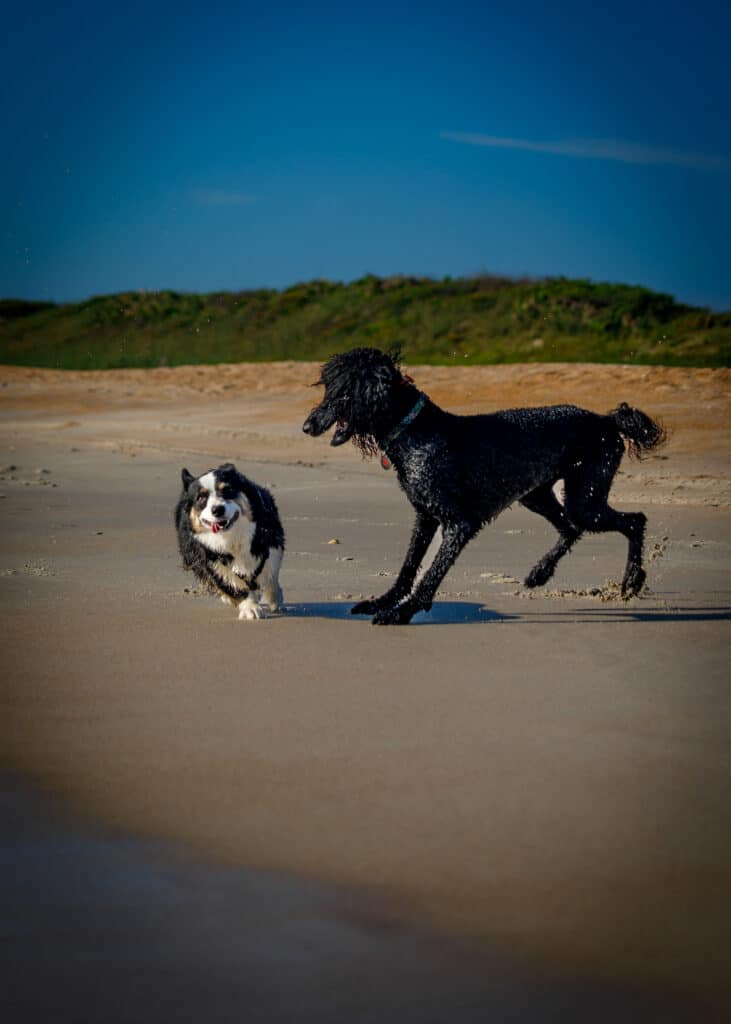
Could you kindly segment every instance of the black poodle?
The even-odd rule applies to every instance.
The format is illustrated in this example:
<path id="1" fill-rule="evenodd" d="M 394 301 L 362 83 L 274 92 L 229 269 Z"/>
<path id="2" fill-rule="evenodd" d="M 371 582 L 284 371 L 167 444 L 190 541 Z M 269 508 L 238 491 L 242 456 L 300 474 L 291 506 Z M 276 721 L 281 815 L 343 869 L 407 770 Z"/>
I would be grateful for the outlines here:
<path id="1" fill-rule="evenodd" d="M 429 610 L 438 586 L 466 544 L 482 527 L 515 501 L 545 517 L 560 532 L 558 542 L 533 568 L 524 582 L 532 589 L 549 581 L 558 562 L 584 532 L 618 531 L 628 539 L 629 551 L 621 592 L 626 599 L 639 593 L 646 579 L 642 561 L 646 515 L 612 510 L 606 499 L 626 446 L 637 457 L 664 441 L 664 430 L 646 415 L 624 403 L 605 416 L 568 405 L 507 410 L 490 414 L 458 416 L 438 408 L 400 369 L 398 351 L 388 354 L 372 348 L 358 348 L 332 357 L 323 367 L 318 383 L 325 386 L 324 398 L 303 423 L 304 432 L 317 437 L 336 424 L 332 446 L 352 440 L 365 456 L 381 452 L 384 467 L 394 466 L 399 482 L 416 511 L 416 520 L 406 557 L 395 584 L 381 597 L 357 603 L 351 613 L 372 615 L 374 624 L 406 624 L 419 610 Z M 439 526 L 443 534 L 435 559 L 414 586 L 419 567 Z M 563 502 L 556 497 L 553 487 L 563 480 Z"/>

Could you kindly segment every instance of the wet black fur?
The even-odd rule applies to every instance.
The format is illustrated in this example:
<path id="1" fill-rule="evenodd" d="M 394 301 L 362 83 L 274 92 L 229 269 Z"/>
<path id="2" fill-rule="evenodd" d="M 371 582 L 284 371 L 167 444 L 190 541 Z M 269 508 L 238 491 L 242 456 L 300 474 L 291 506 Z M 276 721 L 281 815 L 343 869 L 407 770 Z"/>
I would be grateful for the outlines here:
<path id="1" fill-rule="evenodd" d="M 608 493 L 626 447 L 637 456 L 658 446 L 665 439 L 662 428 L 642 412 L 624 404 L 604 416 L 569 405 L 508 410 L 484 415 L 458 416 L 443 410 L 429 400 L 410 425 L 393 437 L 421 394 L 399 368 L 398 353 L 386 354 L 376 349 L 360 348 L 332 357 L 323 367 L 319 382 L 326 388 L 322 402 L 314 408 L 303 425 L 303 431 L 317 437 L 336 423 L 333 445 L 352 440 L 365 455 L 383 450 L 395 468 L 399 482 L 417 513 L 407 556 L 394 585 L 379 598 L 360 602 L 351 609 L 353 614 L 371 614 L 375 624 L 406 624 L 418 610 L 429 610 L 438 586 L 468 541 L 515 500 L 544 517 L 560 532 L 557 543 L 531 570 L 524 583 L 531 588 L 547 583 L 560 560 L 584 532 L 618 531 L 627 538 L 629 550 L 621 591 L 626 598 L 638 594 L 646 580 L 642 560 L 646 516 L 642 513 L 617 512 L 608 505 Z M 439 526 L 443 539 L 432 563 L 414 587 L 417 571 Z M 552 486 L 564 480 L 564 504 L 555 497 Z"/>
<path id="2" fill-rule="evenodd" d="M 239 602 L 251 591 L 257 589 L 257 583 L 255 578 L 241 578 L 241 587 L 235 588 L 217 570 L 218 566 L 229 566 L 233 561 L 233 556 L 225 553 L 212 551 L 201 542 L 191 528 L 190 514 L 200 490 L 199 477 L 195 477 L 185 468 L 181 471 L 182 491 L 174 511 L 174 516 L 179 548 L 184 567 L 193 572 L 210 592 L 224 595 Z M 229 485 L 247 498 L 256 527 L 251 541 L 251 553 L 258 561 L 259 569 L 265 564 L 271 548 L 280 548 L 284 551 L 285 538 L 275 501 L 270 492 L 240 473 L 232 463 L 226 463 L 211 471 L 221 482 Z"/>

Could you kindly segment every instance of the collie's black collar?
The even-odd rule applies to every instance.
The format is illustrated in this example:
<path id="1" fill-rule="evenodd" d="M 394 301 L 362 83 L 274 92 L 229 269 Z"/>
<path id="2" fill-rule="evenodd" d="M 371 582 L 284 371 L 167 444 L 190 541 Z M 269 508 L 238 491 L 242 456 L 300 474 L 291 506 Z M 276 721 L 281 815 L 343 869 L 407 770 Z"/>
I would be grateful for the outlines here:
<path id="1" fill-rule="evenodd" d="M 387 455 L 387 449 L 416 418 L 424 407 L 428 399 L 426 394 L 420 393 L 417 402 L 411 410 L 387 436 L 380 444 L 383 453 L 381 457 L 381 464 L 384 469 L 390 469 L 391 465 L 391 461 Z"/>

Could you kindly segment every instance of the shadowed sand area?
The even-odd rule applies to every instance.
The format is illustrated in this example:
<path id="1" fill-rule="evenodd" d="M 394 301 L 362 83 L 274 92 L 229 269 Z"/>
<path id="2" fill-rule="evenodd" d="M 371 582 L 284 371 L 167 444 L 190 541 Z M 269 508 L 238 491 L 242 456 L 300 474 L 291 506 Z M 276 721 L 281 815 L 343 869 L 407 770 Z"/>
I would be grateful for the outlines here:
<path id="1" fill-rule="evenodd" d="M 124 999 L 106 1007 L 107 1020 L 199 1020 L 216 991 L 221 1014 L 245 1007 L 251 1020 L 724 1020 L 731 1007 L 731 858 L 729 636 L 729 372 L 578 366 L 408 369 L 435 400 L 456 411 L 569 401 L 603 412 L 625 400 L 662 419 L 672 436 L 658 457 L 622 465 L 612 502 L 648 512 L 648 592 L 627 604 L 610 599 L 626 559 L 625 541 L 612 535 L 582 539 L 545 590 L 529 593 L 518 582 L 554 539 L 548 523 L 516 507 L 505 513 L 470 545 L 445 580 L 434 610 L 407 627 L 377 628 L 348 614 L 354 598 L 386 589 L 405 551 L 412 513 L 393 476 L 354 452 L 302 436 L 299 425 L 317 397 L 313 364 L 77 373 L 0 369 L 0 595 L 5 669 L 1 686 L 0 765 L 15 780 L 3 789 L 3 883 L 13 912 L 0 932 L 17 960 L 9 1003 L 20 1021 L 49 1019 L 34 989 L 35 970 L 57 981 L 69 1021 L 85 999 L 104 1001 L 100 984 L 83 988 L 90 936 L 106 935 L 93 969 L 122 988 L 136 956 L 148 969 L 143 989 L 161 1012 L 140 1018 Z M 251 624 L 197 589 L 180 568 L 171 518 L 183 465 L 198 473 L 228 458 L 274 492 L 287 532 L 284 614 Z M 173 964 L 184 965 L 186 985 L 165 988 Z"/>

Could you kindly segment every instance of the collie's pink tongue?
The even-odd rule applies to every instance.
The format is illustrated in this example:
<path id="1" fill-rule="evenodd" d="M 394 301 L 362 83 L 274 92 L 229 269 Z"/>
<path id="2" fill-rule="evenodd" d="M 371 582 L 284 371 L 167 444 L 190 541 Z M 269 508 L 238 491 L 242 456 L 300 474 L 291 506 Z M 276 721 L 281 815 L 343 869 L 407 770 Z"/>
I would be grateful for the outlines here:
<path id="1" fill-rule="evenodd" d="M 219 532 L 220 528 L 219 524 L 215 522 L 213 522 L 211 526 L 211 529 L 214 534 L 218 532 Z"/>

